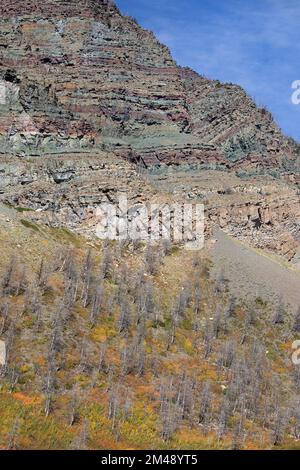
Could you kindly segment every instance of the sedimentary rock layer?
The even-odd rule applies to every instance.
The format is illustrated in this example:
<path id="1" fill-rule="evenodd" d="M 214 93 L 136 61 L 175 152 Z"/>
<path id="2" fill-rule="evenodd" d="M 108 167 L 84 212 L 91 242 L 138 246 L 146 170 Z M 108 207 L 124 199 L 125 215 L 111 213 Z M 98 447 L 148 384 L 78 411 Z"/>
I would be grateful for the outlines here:
<path id="1" fill-rule="evenodd" d="M 0 112 L 0 152 L 18 155 L 34 155 L 94 152 L 99 149 L 114 151 L 120 156 L 136 161 L 141 160 L 148 166 L 164 163 L 183 163 L 219 164 L 225 167 L 268 168 L 281 166 L 292 167 L 297 157 L 294 144 L 283 136 L 267 110 L 258 108 L 240 87 L 206 79 L 190 70 L 178 67 L 172 58 L 168 49 L 157 41 L 152 33 L 144 30 L 131 18 L 122 16 L 112 2 L 100 0 L 73 1 L 47 0 L 43 2 L 18 0 L 12 1 L 2 0 L 0 8 L 0 76 L 7 87 L 7 99 Z"/>
<path id="2" fill-rule="evenodd" d="M 257 245 L 270 246 L 269 240 L 276 233 L 276 238 L 287 237 L 287 243 L 274 242 L 271 247 L 291 257 L 299 234 L 299 195 L 291 188 L 299 179 L 299 146 L 283 135 L 267 110 L 256 105 L 239 86 L 208 79 L 176 64 L 167 47 L 158 42 L 152 33 L 141 28 L 133 18 L 122 16 L 111 0 L 50 0 L 40 1 L 2 0 L 0 7 L 0 198 L 12 204 L 38 210 L 39 217 L 56 214 L 60 222 L 74 227 L 87 221 L 99 203 L 115 198 L 118 191 L 127 191 L 130 201 L 141 201 L 156 193 L 139 174 L 140 167 L 166 166 L 183 166 L 190 169 L 189 178 L 177 183 L 177 196 L 204 199 L 191 186 L 194 171 L 213 168 L 229 172 L 250 175 L 260 172 L 285 177 L 287 184 L 272 182 L 271 194 L 267 196 L 261 183 L 256 199 L 246 192 L 233 196 L 239 184 L 232 182 L 231 193 L 219 194 L 220 201 L 213 196 L 219 180 L 227 177 L 217 171 L 205 198 L 209 221 L 227 228 L 240 236 L 248 235 L 256 220 L 259 226 L 251 237 Z M 167 172 L 159 191 L 163 194 L 173 186 Z"/>

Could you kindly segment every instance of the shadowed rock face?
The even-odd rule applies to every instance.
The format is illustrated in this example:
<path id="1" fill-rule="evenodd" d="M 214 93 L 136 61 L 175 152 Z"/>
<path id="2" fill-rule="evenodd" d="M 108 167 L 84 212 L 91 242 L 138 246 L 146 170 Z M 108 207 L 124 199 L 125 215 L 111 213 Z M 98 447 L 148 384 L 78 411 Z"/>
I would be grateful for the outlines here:
<path id="1" fill-rule="evenodd" d="M 138 201 L 155 192 L 138 175 L 132 162 L 148 167 L 171 165 L 200 168 L 215 168 L 252 174 L 258 171 L 283 173 L 293 183 L 298 181 L 299 149 L 295 143 L 283 136 L 267 110 L 258 108 L 240 87 L 207 79 L 190 70 L 178 67 L 167 48 L 158 42 L 152 33 L 144 30 L 131 18 L 122 16 L 112 2 L 107 0 L 49 0 L 41 1 L 2 0 L 0 7 L 0 81 L 2 93 L 0 107 L 0 198 L 15 204 L 54 212 L 63 222 L 73 225 L 86 219 L 86 214 L 100 203 L 114 198 L 118 190 L 126 190 L 133 201 Z M 294 189 L 277 187 L 268 198 L 263 196 L 263 183 L 259 182 L 257 197 L 236 200 L 227 193 L 217 202 L 208 191 L 206 199 L 210 220 L 228 228 L 239 226 L 235 233 L 240 234 L 240 217 L 245 222 L 259 219 L 261 225 L 271 228 L 277 223 L 285 227 L 280 235 L 291 237 L 288 250 L 290 258 L 294 250 L 295 233 L 299 232 L 299 197 Z M 192 184 L 191 173 L 177 184 L 182 189 L 176 193 L 185 198 Z M 166 175 L 160 193 L 172 187 L 172 178 Z M 216 181 L 211 181 L 212 189 L 223 175 L 216 172 Z M 272 224 L 264 215 L 272 210 Z M 266 245 L 264 237 L 257 244 Z M 284 209 L 287 204 L 290 208 L 287 215 Z M 243 235 L 247 231 L 242 223 Z"/>

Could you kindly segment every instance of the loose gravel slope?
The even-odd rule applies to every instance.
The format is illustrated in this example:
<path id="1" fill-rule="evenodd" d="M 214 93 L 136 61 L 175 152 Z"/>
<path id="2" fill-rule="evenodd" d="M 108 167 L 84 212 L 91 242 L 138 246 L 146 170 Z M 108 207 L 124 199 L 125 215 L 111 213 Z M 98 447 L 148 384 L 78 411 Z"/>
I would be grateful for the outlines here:
<path id="1" fill-rule="evenodd" d="M 300 271 L 296 266 L 267 254 L 261 253 L 228 236 L 221 229 L 216 229 L 214 234 L 216 242 L 213 246 L 212 253 L 213 267 L 212 272 L 213 276 L 218 277 L 222 271 L 229 284 L 230 289 L 237 297 L 252 300 L 260 297 L 264 300 L 273 301 L 277 303 L 280 298 L 293 312 L 297 310 L 300 305 Z"/>

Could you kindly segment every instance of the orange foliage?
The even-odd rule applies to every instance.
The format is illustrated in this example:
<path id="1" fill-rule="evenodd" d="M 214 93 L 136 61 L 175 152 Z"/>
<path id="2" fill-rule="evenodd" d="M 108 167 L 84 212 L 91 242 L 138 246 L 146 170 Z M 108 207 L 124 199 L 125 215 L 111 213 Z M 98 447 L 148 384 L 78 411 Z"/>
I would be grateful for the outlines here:
<path id="1" fill-rule="evenodd" d="M 41 404 L 43 400 L 42 397 L 38 396 L 32 396 L 26 395 L 20 392 L 15 392 L 14 394 L 13 392 L 13 397 L 22 402 L 24 405 L 28 406 Z"/>

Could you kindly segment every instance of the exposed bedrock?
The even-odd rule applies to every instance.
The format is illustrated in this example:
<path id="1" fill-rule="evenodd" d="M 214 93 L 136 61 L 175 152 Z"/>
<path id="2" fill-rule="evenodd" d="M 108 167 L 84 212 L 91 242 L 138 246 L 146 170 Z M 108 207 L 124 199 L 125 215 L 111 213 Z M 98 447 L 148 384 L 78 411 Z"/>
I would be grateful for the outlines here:
<path id="1" fill-rule="evenodd" d="M 132 201 L 140 201 L 156 194 L 158 188 L 161 199 L 174 187 L 171 195 L 188 199 L 205 200 L 209 224 L 217 223 L 240 237 L 246 237 L 258 246 L 266 247 L 291 257 L 299 241 L 299 196 L 295 188 L 299 181 L 299 145 L 284 136 L 266 109 L 257 107 L 241 87 L 208 79 L 176 64 L 167 47 L 158 42 L 152 33 L 141 28 L 134 19 L 123 16 L 110 0 L 50 0 L 40 1 L 1 0 L 0 12 L 0 198 L 12 204 L 39 210 L 39 217 L 56 214 L 58 221 L 74 228 L 83 223 L 97 204 L 116 195 L 118 191 L 127 191 Z M 210 169 L 217 169 L 205 188 L 193 187 L 194 178 Z M 174 183 L 167 167 L 189 168 L 188 176 Z M 140 175 L 141 168 L 157 167 L 162 167 L 163 179 L 159 182 L 150 175 Z M 219 179 L 223 181 L 230 177 L 235 178 L 222 190 Z M 246 183 L 235 175 L 248 178 Z"/>

